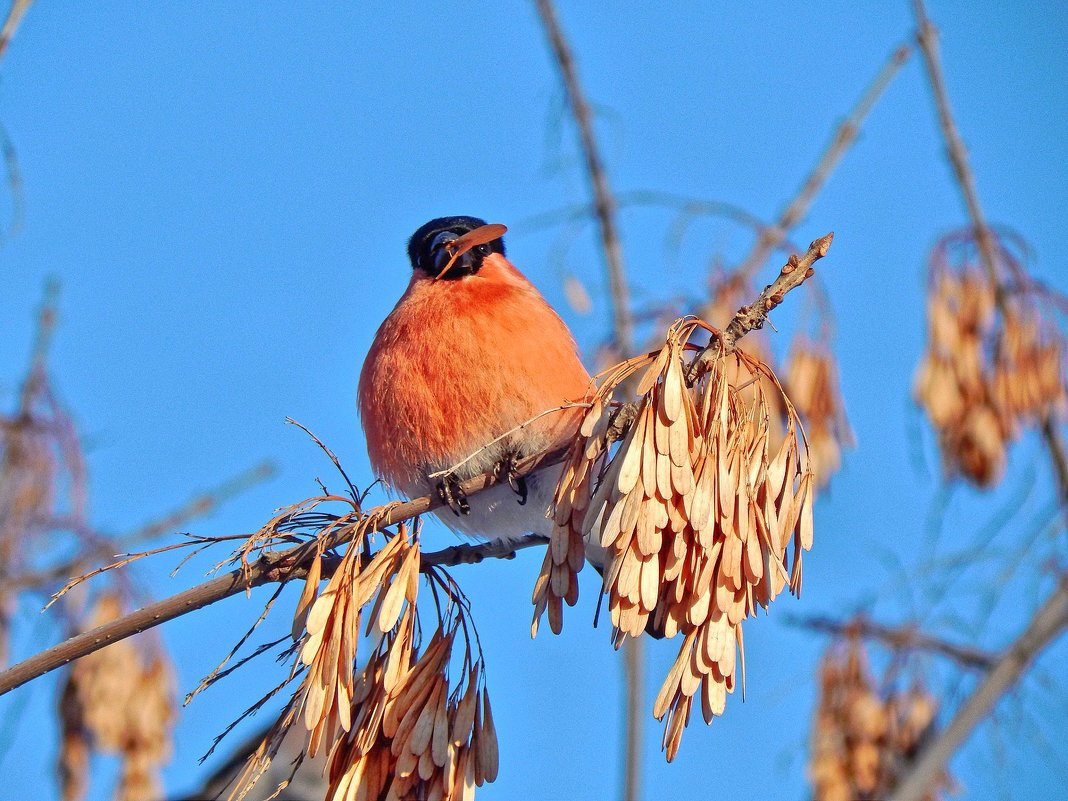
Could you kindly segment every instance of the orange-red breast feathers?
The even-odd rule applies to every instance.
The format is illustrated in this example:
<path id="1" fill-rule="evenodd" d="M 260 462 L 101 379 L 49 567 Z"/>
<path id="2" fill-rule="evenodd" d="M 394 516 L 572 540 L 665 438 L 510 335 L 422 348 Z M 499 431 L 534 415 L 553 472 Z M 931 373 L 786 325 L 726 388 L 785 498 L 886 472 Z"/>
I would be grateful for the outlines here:
<path id="1" fill-rule="evenodd" d="M 359 381 L 359 405 L 371 462 L 375 472 L 408 495 L 426 490 L 428 473 L 452 466 L 505 432 L 552 408 L 586 398 L 591 389 L 590 378 L 580 361 L 571 332 L 532 284 L 498 251 L 481 256 L 475 272 L 443 281 L 416 267 L 409 287 L 379 329 L 364 364 Z M 573 409 L 542 416 L 457 471 L 463 477 L 488 470 L 505 455 L 532 453 L 565 438 L 574 430 L 581 413 Z"/>

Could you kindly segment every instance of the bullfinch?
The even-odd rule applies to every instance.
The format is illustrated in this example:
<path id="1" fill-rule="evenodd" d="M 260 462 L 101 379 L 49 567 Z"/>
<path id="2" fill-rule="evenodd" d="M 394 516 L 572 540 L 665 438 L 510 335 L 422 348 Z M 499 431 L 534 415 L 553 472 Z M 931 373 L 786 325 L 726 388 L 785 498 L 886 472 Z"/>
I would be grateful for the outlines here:
<path id="1" fill-rule="evenodd" d="M 502 225 L 490 225 L 472 216 L 434 218 L 416 230 L 407 244 L 412 273 L 407 289 L 376 333 L 359 378 L 358 403 L 372 468 L 390 487 L 411 498 L 438 493 L 449 504 L 436 512 L 453 530 L 488 539 L 511 539 L 528 532 L 549 534 L 552 523 L 546 516 L 561 468 L 546 468 L 521 482 L 501 483 L 465 499 L 456 493 L 460 481 L 496 469 L 508 469 L 516 460 L 566 442 L 579 426 L 583 409 L 566 404 L 586 401 L 592 391 L 592 381 L 582 364 L 571 331 L 530 281 L 506 258 Z"/>

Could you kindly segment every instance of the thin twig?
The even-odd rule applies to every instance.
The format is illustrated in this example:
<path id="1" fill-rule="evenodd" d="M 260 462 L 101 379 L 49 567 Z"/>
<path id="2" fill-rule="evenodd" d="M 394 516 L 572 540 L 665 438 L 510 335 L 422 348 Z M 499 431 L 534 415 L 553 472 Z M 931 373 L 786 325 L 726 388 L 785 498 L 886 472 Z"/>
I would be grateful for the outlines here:
<path id="1" fill-rule="evenodd" d="M 938 49 L 938 32 L 928 18 L 923 0 L 912 0 L 917 24 L 917 39 L 927 71 L 948 156 L 968 211 L 973 223 L 983 266 L 994 285 L 999 287 L 997 268 L 996 245 L 979 200 L 974 175 L 970 167 L 966 148 L 954 121 L 945 82 Z"/>
<path id="2" fill-rule="evenodd" d="M 813 201 L 845 153 L 856 139 L 862 122 L 910 55 L 911 49 L 908 45 L 901 45 L 894 51 L 845 120 L 837 128 L 829 144 L 793 199 L 783 211 L 775 225 L 762 229 L 751 251 L 742 262 L 736 273 L 748 278 L 763 265 L 774 250 L 788 234 L 806 215 Z"/>
<path id="3" fill-rule="evenodd" d="M 633 327 L 628 284 L 624 266 L 622 248 L 617 225 L 617 203 L 609 184 L 594 132 L 592 114 L 580 83 L 572 54 L 551 0 L 536 0 L 536 4 L 556 59 L 574 119 L 579 130 L 587 173 L 594 196 L 594 206 L 601 233 L 601 242 L 609 278 L 613 323 L 613 344 L 618 356 L 629 357 L 633 348 Z M 631 637 L 624 647 L 624 666 L 626 699 L 624 721 L 624 756 L 623 801 L 637 801 L 641 794 L 640 786 L 644 717 L 641 712 L 643 687 L 642 674 L 644 642 Z"/>
<path id="4" fill-rule="evenodd" d="M 986 671 L 991 670 L 996 664 L 995 656 L 979 649 L 955 644 L 922 632 L 915 625 L 889 626 L 861 617 L 843 621 L 823 616 L 807 617 L 788 617 L 786 622 L 791 625 L 834 635 L 855 636 L 878 640 L 895 650 L 926 651 L 942 655 L 965 667 Z"/>
<path id="5" fill-rule="evenodd" d="M 786 294 L 797 287 L 814 274 L 813 264 L 826 255 L 835 235 L 831 232 L 811 243 L 805 255 L 799 259 L 796 255 L 792 255 L 775 280 L 762 291 L 756 301 L 740 309 L 720 335 L 716 337 L 695 357 L 687 371 L 687 379 L 691 384 L 706 371 L 718 352 L 728 353 L 733 350 L 738 339 L 751 331 L 762 328 L 770 312 L 782 302 Z"/>
<path id="6" fill-rule="evenodd" d="M 536 0 L 536 4 L 551 45 L 565 88 L 572 114 L 578 127 L 588 176 L 594 196 L 595 207 L 608 274 L 613 307 L 615 345 L 624 357 L 629 356 L 632 344 L 632 322 L 630 316 L 629 288 L 624 268 L 622 250 L 616 219 L 617 204 L 610 187 L 593 130 L 592 113 L 579 81 L 572 53 L 561 27 L 551 0 Z"/>
<path id="7" fill-rule="evenodd" d="M 681 217 L 690 216 L 720 217 L 752 229 L 758 235 L 772 226 L 738 205 L 718 200 L 697 198 L 662 190 L 636 189 L 617 193 L 615 197 L 619 208 L 638 207 L 652 207 L 673 210 Z M 596 216 L 596 204 L 578 203 L 543 212 L 524 218 L 512 227 L 513 231 L 529 232 Z M 786 238 L 782 238 L 774 248 L 787 251 L 799 249 Z"/>
<path id="8" fill-rule="evenodd" d="M 66 580 L 79 573 L 83 572 L 94 563 L 113 558 L 116 554 L 124 553 L 134 545 L 152 540 L 174 531 L 184 523 L 209 514 L 227 500 L 243 492 L 255 484 L 271 477 L 276 470 L 271 462 L 264 462 L 243 472 L 214 489 L 195 497 L 176 510 L 128 534 L 111 537 L 101 537 L 100 541 L 63 562 L 37 571 L 15 574 L 10 577 L 8 586 L 15 589 L 42 588 L 52 582 Z"/>
<path id="9" fill-rule="evenodd" d="M 11 7 L 0 31 L 0 58 L 5 53 L 7 48 L 26 12 L 34 0 L 12 0 Z"/>

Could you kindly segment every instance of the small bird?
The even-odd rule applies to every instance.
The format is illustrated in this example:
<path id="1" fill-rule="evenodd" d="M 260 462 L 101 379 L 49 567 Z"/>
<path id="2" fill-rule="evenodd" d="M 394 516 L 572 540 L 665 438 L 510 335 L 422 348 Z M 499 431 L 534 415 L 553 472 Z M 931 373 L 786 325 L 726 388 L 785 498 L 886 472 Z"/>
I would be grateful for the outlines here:
<path id="1" fill-rule="evenodd" d="M 459 482 L 497 468 L 510 478 L 515 461 L 567 441 L 579 426 L 583 409 L 558 407 L 588 399 L 593 381 L 581 363 L 574 338 L 566 325 L 539 292 L 505 256 L 504 227 L 468 215 L 433 219 L 414 232 L 407 246 L 413 273 L 406 291 L 377 331 L 361 372 L 358 391 L 360 414 L 373 470 L 386 483 L 410 498 L 436 493 L 449 504 L 436 512 L 449 526 L 463 533 L 493 539 L 512 539 L 529 532 L 549 535 L 552 523 L 546 516 L 561 468 L 548 468 L 521 481 L 499 484 L 468 499 L 457 493 Z"/>

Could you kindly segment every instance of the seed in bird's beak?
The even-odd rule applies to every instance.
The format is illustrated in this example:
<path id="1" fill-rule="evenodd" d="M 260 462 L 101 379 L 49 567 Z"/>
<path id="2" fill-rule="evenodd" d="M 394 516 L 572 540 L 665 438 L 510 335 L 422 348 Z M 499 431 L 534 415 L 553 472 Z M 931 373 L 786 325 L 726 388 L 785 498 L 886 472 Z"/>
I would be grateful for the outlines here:
<path id="1" fill-rule="evenodd" d="M 489 243 L 501 237 L 507 232 L 507 228 L 502 224 L 487 224 L 471 231 L 454 240 L 444 243 L 443 247 L 450 253 L 450 259 L 442 270 L 435 276 L 434 281 L 442 278 L 462 255 L 478 245 Z"/>

